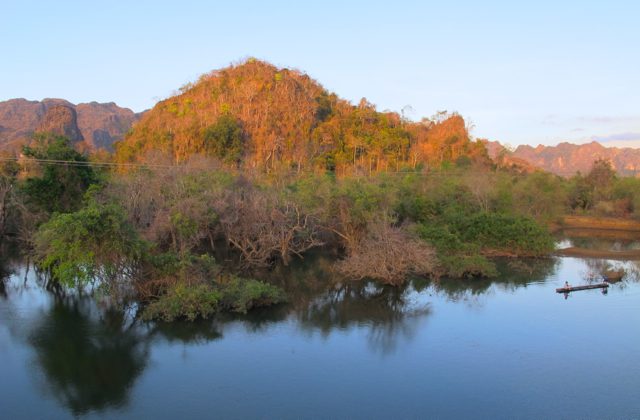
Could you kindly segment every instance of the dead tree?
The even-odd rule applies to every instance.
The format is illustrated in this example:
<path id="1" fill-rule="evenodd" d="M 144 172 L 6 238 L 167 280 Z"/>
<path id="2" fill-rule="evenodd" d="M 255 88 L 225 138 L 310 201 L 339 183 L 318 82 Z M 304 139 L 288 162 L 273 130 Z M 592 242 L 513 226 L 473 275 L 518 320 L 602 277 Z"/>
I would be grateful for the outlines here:
<path id="1" fill-rule="evenodd" d="M 276 198 L 256 190 L 241 190 L 231 195 L 227 201 L 225 210 L 219 211 L 221 229 L 230 244 L 240 252 L 243 264 L 252 267 L 263 267 L 271 265 L 275 259 L 280 259 L 286 266 L 294 255 L 302 256 L 305 251 L 323 244 L 318 238 L 320 230 L 314 217 L 308 214 L 304 214 L 297 205 L 289 202 L 281 202 Z"/>

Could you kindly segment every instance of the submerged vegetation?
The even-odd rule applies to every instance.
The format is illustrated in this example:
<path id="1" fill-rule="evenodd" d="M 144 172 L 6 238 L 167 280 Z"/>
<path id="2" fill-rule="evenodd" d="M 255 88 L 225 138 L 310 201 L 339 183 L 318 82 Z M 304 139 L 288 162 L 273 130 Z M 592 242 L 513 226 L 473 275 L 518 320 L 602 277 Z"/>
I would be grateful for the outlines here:
<path id="1" fill-rule="evenodd" d="M 472 141 L 460 115 L 443 113 L 415 124 L 394 113 L 381 113 L 363 99 L 356 107 L 328 92 L 305 75 L 251 60 L 244 64 L 209 74 L 177 96 L 163 101 L 148 113 L 108 159 L 103 154 L 100 166 L 76 151 L 64 137 L 41 136 L 25 149 L 20 161 L 4 163 L 0 171 L 0 232 L 23 242 L 31 251 L 38 266 L 60 285 L 75 288 L 97 286 L 120 303 L 132 298 L 139 302 L 142 318 L 164 320 L 206 318 L 220 311 L 245 312 L 255 307 L 275 304 L 286 300 L 285 290 L 259 279 L 264 270 L 289 263 L 315 249 L 335 256 L 334 270 L 351 279 L 372 279 L 398 286 L 410 276 L 470 278 L 496 276 L 497 270 L 491 256 L 545 256 L 554 249 L 548 225 L 567 213 L 636 217 L 640 211 L 640 180 L 617 178 L 606 162 L 597 161 L 589 174 L 566 179 L 542 172 L 529 173 L 496 165 L 488 158 L 483 143 Z"/>

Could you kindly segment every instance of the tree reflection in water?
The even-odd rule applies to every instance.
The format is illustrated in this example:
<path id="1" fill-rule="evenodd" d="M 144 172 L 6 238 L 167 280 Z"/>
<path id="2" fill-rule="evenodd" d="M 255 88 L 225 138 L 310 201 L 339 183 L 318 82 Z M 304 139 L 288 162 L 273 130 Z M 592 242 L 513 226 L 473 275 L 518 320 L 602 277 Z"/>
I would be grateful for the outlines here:
<path id="1" fill-rule="evenodd" d="M 566 229 L 559 232 L 559 236 L 570 240 L 572 246 L 580 248 L 613 251 L 620 251 L 625 250 L 640 249 L 640 235 L 636 231 L 613 230 L 587 229 Z"/>
<path id="2" fill-rule="evenodd" d="M 243 316 L 220 316 L 213 320 L 190 323 L 155 323 L 139 325 L 123 313 L 98 308 L 93 300 L 87 297 L 56 295 L 45 309 L 35 313 L 35 317 L 21 325 L 35 325 L 29 331 L 26 340 L 35 351 L 35 371 L 41 372 L 43 389 L 58 400 L 74 415 L 109 412 L 127 406 L 132 388 L 147 366 L 151 344 L 158 340 L 188 344 L 204 344 L 221 338 L 225 327 L 229 323 L 243 322 L 249 332 L 258 332 L 286 319 L 294 319 L 302 330 L 312 334 L 318 331 L 325 337 L 338 330 L 359 329 L 366 332 L 367 343 L 373 351 L 386 355 L 392 354 L 404 342 L 412 340 L 432 312 L 428 297 L 430 293 L 444 293 L 453 300 L 486 294 L 494 284 L 502 288 L 517 288 L 547 277 L 555 270 L 556 262 L 553 258 L 515 263 L 506 261 L 501 269 L 505 274 L 496 280 L 442 281 L 438 282 L 416 279 L 402 287 L 387 286 L 372 282 L 340 282 L 315 264 L 312 271 L 302 269 L 281 280 L 289 284 L 290 304 L 253 312 Z"/>
<path id="3" fill-rule="evenodd" d="M 0 260 L 0 298 L 7 299 L 6 282 L 7 278 L 12 274 L 8 271 L 5 265 L 4 261 Z"/>
<path id="4" fill-rule="evenodd" d="M 449 300 L 455 302 L 465 302 L 473 306 L 481 305 L 480 297 L 491 292 L 493 287 L 506 291 L 514 291 L 529 284 L 543 282 L 555 273 L 560 263 L 559 258 L 520 258 L 516 259 L 504 258 L 494 259 L 500 275 L 495 278 L 449 279 L 442 279 L 436 282 L 420 281 L 413 281 L 416 290 L 421 291 L 432 285 L 435 292 L 442 294 Z"/>
<path id="5" fill-rule="evenodd" d="M 6 282 L 8 281 L 9 277 L 15 273 L 15 247 L 8 244 L 0 243 L 0 298 L 7 298 Z"/>
<path id="6" fill-rule="evenodd" d="M 415 305 L 409 297 L 412 291 L 411 287 L 397 287 L 380 285 L 372 282 L 361 283 L 344 283 L 333 288 L 310 302 L 304 310 L 299 310 L 297 314 L 301 328 L 311 332 L 319 329 L 323 335 L 327 336 L 334 330 L 344 330 L 354 326 L 368 329 L 367 339 L 371 349 L 386 355 L 394 352 L 400 339 L 411 340 L 415 335 L 418 326 L 431 312 L 429 304 Z"/>
<path id="7" fill-rule="evenodd" d="M 639 282 L 640 280 L 640 261 L 633 261 L 628 264 L 629 271 L 628 269 L 627 274 L 627 275 L 625 279 L 628 279 L 632 281 Z"/>
<path id="8" fill-rule="evenodd" d="M 148 358 L 148 344 L 133 323 L 128 323 L 122 312 L 108 311 L 98 314 L 92 311 L 92 303 L 72 297 L 56 297 L 54 304 L 41 318 L 29 336 L 29 341 L 36 353 L 37 371 L 44 373 L 44 384 L 47 390 L 76 416 L 90 412 L 125 406 L 128 402 L 129 390 L 146 367 Z"/>
<path id="9" fill-rule="evenodd" d="M 217 322 L 209 320 L 197 320 L 193 322 L 173 322 L 169 323 L 165 322 L 150 323 L 148 326 L 148 333 L 146 337 L 158 339 L 171 343 L 177 342 L 186 345 L 192 345 L 205 344 L 208 342 L 222 338 L 222 334 L 221 329 Z"/>
<path id="10" fill-rule="evenodd" d="M 203 344 L 222 337 L 219 326 L 211 321 L 139 324 L 123 311 L 99 308 L 91 297 L 74 294 L 54 293 L 40 281 L 36 281 L 40 292 L 51 297 L 51 302 L 42 308 L 23 312 L 18 308 L 6 306 L 11 312 L 9 330 L 13 336 L 26 342 L 35 351 L 35 363 L 31 366 L 41 379 L 39 386 L 46 395 L 51 395 L 75 416 L 91 413 L 103 413 L 122 408 L 128 405 L 130 392 L 148 364 L 149 350 L 154 341 L 178 342 L 186 345 Z M 17 286 L 12 291 L 19 291 L 21 287 Z M 34 285 L 20 286 L 29 288 Z"/>

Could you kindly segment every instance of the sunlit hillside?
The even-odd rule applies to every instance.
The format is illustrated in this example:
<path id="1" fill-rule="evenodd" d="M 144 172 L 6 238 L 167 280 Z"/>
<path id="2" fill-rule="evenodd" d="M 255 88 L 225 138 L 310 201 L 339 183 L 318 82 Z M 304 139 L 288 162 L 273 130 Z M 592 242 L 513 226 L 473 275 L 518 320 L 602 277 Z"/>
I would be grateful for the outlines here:
<path id="1" fill-rule="evenodd" d="M 326 90 L 318 83 L 300 71 L 277 67 L 251 58 L 245 62 L 206 74 L 195 83 L 184 86 L 179 94 L 160 102 L 135 125 L 131 133 L 116 148 L 119 161 L 138 160 L 152 150 L 168 152 L 179 162 L 194 154 L 203 154 L 216 157 L 228 164 L 269 171 L 277 169 L 310 170 L 334 170 L 339 173 L 369 173 L 453 162 L 461 158 L 486 162 L 487 156 L 484 145 L 470 140 L 465 121 L 459 115 L 443 113 L 420 122 L 411 122 L 392 112 L 379 112 L 364 97 L 356 106 Z"/>

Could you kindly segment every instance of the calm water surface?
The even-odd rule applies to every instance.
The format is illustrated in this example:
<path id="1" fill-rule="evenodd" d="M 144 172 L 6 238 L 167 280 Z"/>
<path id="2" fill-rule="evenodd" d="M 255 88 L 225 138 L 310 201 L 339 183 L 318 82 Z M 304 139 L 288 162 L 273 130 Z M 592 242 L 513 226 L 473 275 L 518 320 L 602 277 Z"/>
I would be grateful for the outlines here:
<path id="1" fill-rule="evenodd" d="M 164 418 L 182 417 L 261 418 L 640 418 L 640 287 L 637 262 L 613 262 L 566 258 L 537 261 L 501 262 L 501 277 L 493 281 L 442 281 L 438 284 L 418 279 L 402 290 L 370 284 L 339 283 L 325 272 L 322 259 L 274 275 L 292 291 L 291 304 L 241 317 L 230 317 L 192 324 L 143 324 L 124 314 L 106 310 L 89 297 L 57 297 L 43 290 L 32 270 L 26 274 L 24 264 L 4 264 L 5 281 L 0 290 L 0 418 L 62 418 L 77 417 Z M 626 267 L 628 274 L 622 282 L 611 286 L 605 296 L 599 290 L 579 291 L 566 298 L 553 290 L 568 281 L 574 285 L 598 280 L 597 272 L 607 264 Z"/>

